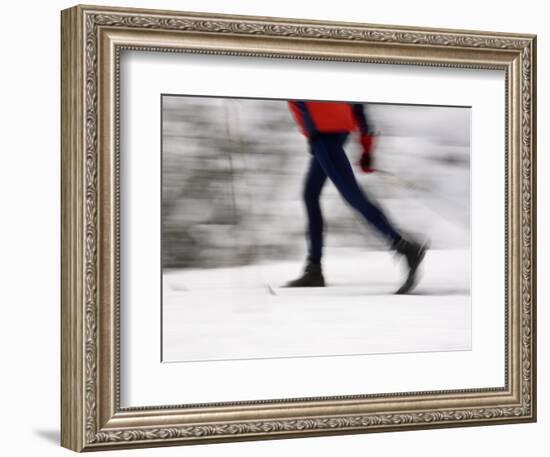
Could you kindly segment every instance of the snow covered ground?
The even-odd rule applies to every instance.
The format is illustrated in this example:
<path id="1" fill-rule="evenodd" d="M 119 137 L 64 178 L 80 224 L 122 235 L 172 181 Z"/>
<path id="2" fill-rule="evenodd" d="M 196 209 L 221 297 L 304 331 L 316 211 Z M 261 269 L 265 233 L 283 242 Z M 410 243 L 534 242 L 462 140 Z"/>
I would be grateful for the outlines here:
<path id="1" fill-rule="evenodd" d="M 289 357 L 302 357 L 384 353 L 469 350 L 471 346 L 470 254 L 468 249 L 429 250 L 423 264 L 421 281 L 413 294 L 404 296 L 393 295 L 404 277 L 404 265 L 389 252 L 330 248 L 326 252 L 324 270 L 328 288 L 290 289 L 278 287 L 301 273 L 302 264 L 292 261 L 213 269 L 186 269 L 166 271 L 163 276 L 163 362 Z"/>

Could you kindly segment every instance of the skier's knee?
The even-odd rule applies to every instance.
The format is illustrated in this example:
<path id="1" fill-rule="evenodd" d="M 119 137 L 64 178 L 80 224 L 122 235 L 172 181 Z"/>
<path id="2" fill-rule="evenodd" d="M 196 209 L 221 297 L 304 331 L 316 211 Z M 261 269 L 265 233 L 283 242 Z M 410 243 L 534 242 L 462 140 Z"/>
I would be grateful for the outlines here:
<path id="1" fill-rule="evenodd" d="M 316 188 L 312 186 L 308 186 L 306 185 L 303 190 L 303 195 L 302 193 L 303 198 L 307 205 L 315 202 L 319 200 L 320 194 L 320 193 L 317 188 Z"/>

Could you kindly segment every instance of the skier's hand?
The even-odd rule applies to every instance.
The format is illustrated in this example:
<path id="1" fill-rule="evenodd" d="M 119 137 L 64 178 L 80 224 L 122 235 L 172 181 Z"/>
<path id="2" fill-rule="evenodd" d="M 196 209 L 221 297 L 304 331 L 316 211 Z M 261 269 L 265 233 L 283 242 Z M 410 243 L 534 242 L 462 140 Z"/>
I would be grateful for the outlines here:
<path id="1" fill-rule="evenodd" d="M 364 134 L 360 136 L 360 141 L 363 151 L 360 159 L 359 164 L 363 172 L 367 173 L 371 173 L 375 171 L 373 167 L 373 156 L 375 135 L 371 134 Z"/>

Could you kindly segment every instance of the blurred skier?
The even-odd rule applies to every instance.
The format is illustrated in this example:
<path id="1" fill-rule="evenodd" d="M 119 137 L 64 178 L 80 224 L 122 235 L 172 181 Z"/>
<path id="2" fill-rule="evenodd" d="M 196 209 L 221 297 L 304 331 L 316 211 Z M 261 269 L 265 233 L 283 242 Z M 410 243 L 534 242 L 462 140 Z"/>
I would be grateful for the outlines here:
<path id="1" fill-rule="evenodd" d="M 367 173 L 373 172 L 372 163 L 374 136 L 370 130 L 362 104 L 354 103 L 288 101 L 289 107 L 302 133 L 307 137 L 312 155 L 305 181 L 303 196 L 307 213 L 308 258 L 302 276 L 286 284 L 287 287 L 325 287 L 321 264 L 324 226 L 320 205 L 320 195 L 327 177 L 331 180 L 343 198 L 388 241 L 390 248 L 405 257 L 408 267 L 408 272 L 406 280 L 396 293 L 401 294 L 409 292 L 416 284 L 416 272 L 425 255 L 427 246 L 406 238 L 393 226 L 380 208 L 370 200 L 357 183 L 352 168 L 343 148 L 350 133 L 358 128 L 360 141 L 363 151 L 359 164 L 362 170 Z"/>

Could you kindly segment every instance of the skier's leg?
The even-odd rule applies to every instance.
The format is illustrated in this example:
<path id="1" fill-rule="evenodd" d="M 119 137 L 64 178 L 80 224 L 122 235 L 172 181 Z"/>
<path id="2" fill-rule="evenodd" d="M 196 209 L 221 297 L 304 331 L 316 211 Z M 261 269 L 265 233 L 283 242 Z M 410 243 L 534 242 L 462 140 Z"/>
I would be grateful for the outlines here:
<path id="1" fill-rule="evenodd" d="M 326 174 L 334 184 L 337 189 L 344 199 L 383 235 L 392 245 L 398 241 L 401 237 L 397 230 L 394 228 L 380 208 L 370 200 L 359 186 L 356 180 L 351 166 L 343 149 L 343 145 L 346 139 L 346 135 L 331 134 L 333 135 L 323 135 L 314 142 L 312 150 L 316 158 Z"/>
<path id="2" fill-rule="evenodd" d="M 307 214 L 307 228 L 308 250 L 309 260 L 316 262 L 320 262 L 322 254 L 324 224 L 320 204 L 320 195 L 327 177 L 319 163 L 315 157 L 311 157 L 309 168 L 304 184 L 303 193 L 303 197 Z"/>
<path id="3" fill-rule="evenodd" d="M 323 238 L 323 219 L 320 204 L 320 195 L 327 178 L 325 173 L 315 157 L 312 156 L 304 184 L 303 193 L 303 197 L 307 214 L 308 259 L 302 276 L 286 284 L 287 287 L 323 287 L 325 284 L 322 272 L 321 265 Z"/>
<path id="4" fill-rule="evenodd" d="M 407 277 L 402 286 L 398 289 L 397 294 L 407 294 L 416 284 L 417 280 L 416 272 L 425 255 L 427 245 L 408 240 L 402 237 L 388 220 L 380 208 L 373 203 L 359 187 L 348 159 L 343 149 L 343 145 L 347 135 L 323 135 L 314 142 L 313 152 L 323 169 L 345 200 L 369 222 L 377 228 L 390 242 L 392 248 L 405 257 L 409 269 Z"/>

